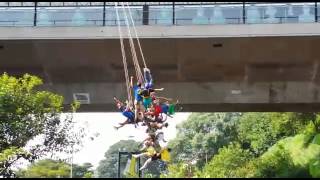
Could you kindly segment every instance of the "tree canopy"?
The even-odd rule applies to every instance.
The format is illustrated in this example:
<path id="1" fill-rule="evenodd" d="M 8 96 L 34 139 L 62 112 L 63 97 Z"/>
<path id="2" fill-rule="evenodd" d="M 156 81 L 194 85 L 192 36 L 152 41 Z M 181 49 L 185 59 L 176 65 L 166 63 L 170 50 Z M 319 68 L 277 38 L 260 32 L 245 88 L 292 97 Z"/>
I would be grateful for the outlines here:
<path id="1" fill-rule="evenodd" d="M 162 177 L 211 177 L 209 178 L 244 177 L 248 178 L 257 177 L 268 178 L 287 177 L 319 177 L 320 167 L 320 137 L 319 133 L 320 117 L 318 113 L 295 113 L 291 112 L 281 113 L 270 113 L 253 112 L 249 113 L 195 113 L 191 115 L 187 121 L 182 123 L 178 128 L 178 134 L 176 138 L 170 142 L 174 152 L 175 163 L 169 166 L 169 173 Z M 208 160 L 206 163 L 203 154 L 208 153 Z"/>
<path id="2" fill-rule="evenodd" d="M 25 169 L 20 169 L 17 173 L 17 177 L 22 178 L 70 178 L 71 174 L 71 166 L 70 164 L 60 160 L 45 159 L 43 160 L 39 160 L 34 163 L 30 165 Z M 83 165 L 73 164 L 72 171 L 72 177 L 75 178 L 90 178 L 93 176 L 92 165 L 91 163 L 84 163 Z"/>
<path id="3" fill-rule="evenodd" d="M 207 160 L 211 159 L 212 156 L 217 153 L 220 148 L 232 141 L 236 138 L 236 125 L 239 119 L 240 113 L 193 113 L 186 121 L 181 124 L 177 126 L 177 136 L 174 140 L 170 141 L 169 146 L 172 150 L 171 154 L 173 158 L 173 162 L 196 162 L 198 167 L 202 167 Z"/>
<path id="4" fill-rule="evenodd" d="M 109 148 L 104 155 L 105 159 L 101 160 L 98 167 L 97 168 L 98 177 L 103 178 L 115 178 L 117 177 L 118 167 L 118 152 L 121 151 L 134 152 L 139 150 L 139 143 L 133 140 L 122 140 L 118 142 L 109 147 Z M 120 162 L 121 169 L 121 173 L 123 176 L 123 171 L 127 163 L 128 158 L 122 158 Z"/>
<path id="5" fill-rule="evenodd" d="M 5 73 L 0 78 L 0 164 L 0 177 L 12 177 L 14 174 L 10 167 L 19 159 L 25 159 L 31 162 L 40 157 L 50 152 L 70 152 L 71 150 L 70 146 L 76 144 L 80 144 L 83 133 L 79 136 L 73 131 L 72 112 L 75 112 L 78 107 L 77 103 L 73 104 L 70 109 L 64 109 L 63 104 L 63 97 L 51 92 L 39 90 L 42 84 L 42 80 L 38 77 L 26 74 L 19 78 L 13 77 Z M 60 116 L 65 111 L 71 112 L 66 117 Z M 38 141 L 32 141 L 36 139 Z"/>

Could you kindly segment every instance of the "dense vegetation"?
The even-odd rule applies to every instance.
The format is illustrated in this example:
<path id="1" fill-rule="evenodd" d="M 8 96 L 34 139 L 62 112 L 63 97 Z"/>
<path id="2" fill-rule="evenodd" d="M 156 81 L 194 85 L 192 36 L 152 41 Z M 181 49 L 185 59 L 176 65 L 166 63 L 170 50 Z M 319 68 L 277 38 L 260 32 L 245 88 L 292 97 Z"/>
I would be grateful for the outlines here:
<path id="1" fill-rule="evenodd" d="M 72 113 L 78 108 L 77 104 L 66 110 L 63 106 L 63 97 L 51 92 L 38 90 L 43 81 L 40 78 L 26 74 L 22 77 L 17 78 L 4 74 L 0 76 L 0 177 L 14 177 L 15 173 L 12 169 L 16 162 L 22 159 L 32 162 L 37 159 L 49 153 L 58 152 L 64 152 L 69 153 L 74 145 L 74 147 L 80 144 L 81 137 L 85 136 L 80 129 L 81 136 L 76 135 L 78 132 L 73 131 Z M 65 111 L 72 112 L 66 116 L 60 115 Z M 38 141 L 32 141 L 36 139 Z"/>
<path id="2" fill-rule="evenodd" d="M 296 113 L 292 112 L 280 113 L 255 113 L 194 113 L 185 121 L 177 126 L 177 137 L 169 142 L 169 146 L 172 150 L 171 155 L 173 159 L 166 172 L 159 171 L 159 165 L 155 162 L 149 167 L 144 177 L 160 177 L 173 177 L 178 178 L 201 177 L 267 177 L 271 178 L 284 177 L 320 177 L 320 113 Z M 80 136 L 72 130 L 72 116 L 61 116 L 63 110 L 63 97 L 50 92 L 37 90 L 42 83 L 41 79 L 27 74 L 17 79 L 4 73 L 0 78 L 0 177 L 71 177 L 71 167 L 68 163 L 51 159 L 36 160 L 52 152 L 63 152 L 70 153 L 74 146 L 81 143 L 81 138 L 85 135 L 81 129 Z M 139 143 L 131 140 L 123 140 L 110 147 L 105 154 L 105 159 L 101 160 L 100 164 L 96 171 L 96 177 L 117 177 L 118 150 L 135 151 L 139 150 Z M 73 165 L 72 177 L 93 177 L 94 172 L 90 163 L 86 163 L 82 165 Z M 15 172 L 11 169 L 20 158 L 32 162 L 26 169 L 21 169 Z M 125 167 L 128 162 L 128 158 L 123 158 L 120 163 L 121 167 Z M 69 112 L 74 112 L 78 106 L 72 106 Z M 33 142 L 31 147 L 29 143 L 38 138 L 40 142 Z M 122 168 L 121 175 L 125 174 Z"/>
<path id="3" fill-rule="evenodd" d="M 161 176 L 166 177 L 254 177 L 320 177 L 320 133 L 319 129 L 320 115 L 316 113 L 288 113 L 195 113 L 178 127 L 178 134 L 176 138 L 169 143 L 174 152 L 174 161 L 169 167 L 169 173 Z"/>

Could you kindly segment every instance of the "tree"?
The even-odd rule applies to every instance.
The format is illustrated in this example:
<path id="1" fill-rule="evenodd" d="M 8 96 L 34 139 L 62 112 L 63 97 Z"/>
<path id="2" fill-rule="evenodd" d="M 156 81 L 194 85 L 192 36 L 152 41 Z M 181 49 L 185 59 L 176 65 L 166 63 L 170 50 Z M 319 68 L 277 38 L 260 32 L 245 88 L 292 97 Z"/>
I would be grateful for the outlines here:
<path id="1" fill-rule="evenodd" d="M 242 167 L 246 166 L 246 164 L 252 160 L 253 159 L 253 155 L 247 150 L 243 150 L 239 144 L 233 144 L 233 143 L 228 146 L 224 147 L 219 150 L 219 154 L 215 155 L 212 159 L 203 169 L 202 176 L 208 178 L 232 178 L 239 177 L 240 174 L 239 171 L 243 171 Z M 253 171 L 252 169 L 246 169 L 247 173 L 242 175 L 245 177 Z"/>
<path id="2" fill-rule="evenodd" d="M 105 154 L 105 159 L 101 160 L 100 162 L 98 168 L 97 166 L 98 177 L 103 178 L 115 178 L 117 177 L 118 167 L 118 152 L 121 151 L 134 152 L 139 150 L 139 143 L 133 140 L 122 140 L 110 146 L 110 147 Z M 123 174 L 123 170 L 127 163 L 128 158 L 122 158 L 120 162 L 121 172 L 121 174 Z"/>
<path id="3" fill-rule="evenodd" d="M 168 168 L 168 173 L 166 174 L 162 174 L 161 177 L 164 178 L 196 178 L 200 177 L 200 173 L 201 174 L 197 167 L 195 165 L 181 162 L 180 163 L 174 164 L 169 165 Z"/>
<path id="4" fill-rule="evenodd" d="M 202 167 L 212 156 L 218 152 L 218 149 L 228 144 L 236 139 L 237 132 L 236 127 L 239 118 L 241 114 L 239 113 L 193 113 L 188 119 L 188 120 L 177 126 L 178 131 L 177 136 L 174 140 L 169 142 L 169 146 L 172 150 L 173 162 L 190 162 L 195 161 L 198 167 Z"/>
<path id="5" fill-rule="evenodd" d="M 17 176 L 20 178 L 53 178 L 60 177 L 60 178 L 64 177 L 69 178 L 70 176 L 71 170 L 71 166 L 70 164 L 60 160 L 45 159 L 43 160 L 39 160 L 34 163 L 30 165 L 25 169 L 19 169 L 17 172 Z M 89 178 L 93 176 L 92 165 L 91 163 L 85 163 L 82 165 L 74 164 L 73 167 L 73 178 Z"/>
<path id="6" fill-rule="evenodd" d="M 73 133 L 72 113 L 65 117 L 61 116 L 63 111 L 75 112 L 79 104 L 76 103 L 72 105 L 70 110 L 64 109 L 63 106 L 63 97 L 59 95 L 46 91 L 39 90 L 39 86 L 42 84 L 42 80 L 38 77 L 27 74 L 19 78 L 12 77 L 5 73 L 0 78 L 0 158 L 0 177 L 13 177 L 14 174 L 11 168 L 14 163 L 20 159 L 25 159 L 31 162 L 40 157 L 50 152 L 70 152 L 71 150 L 70 146 L 74 144 L 80 144 L 80 140 L 84 135 L 78 136 Z M 33 143 L 28 149 L 26 145 L 34 139 L 39 141 Z"/>
<path id="7" fill-rule="evenodd" d="M 70 176 L 70 165 L 62 161 L 58 161 L 49 159 L 44 159 L 46 160 L 40 160 L 35 163 L 31 164 L 26 170 L 22 170 L 18 171 L 17 176 L 21 178 L 60 178 L 64 177 L 65 178 L 69 178 Z"/>
<path id="8" fill-rule="evenodd" d="M 307 125 L 316 117 L 310 113 L 244 113 L 239 122 L 238 129 L 239 140 L 244 148 L 249 148 L 254 152 L 257 157 L 267 151 L 267 149 L 273 145 L 279 140 L 296 134 L 304 130 Z"/>
<path id="9" fill-rule="evenodd" d="M 320 122 L 320 115 L 316 113 L 296 113 L 288 112 L 286 113 L 245 113 L 241 114 L 237 113 L 195 113 L 190 116 L 188 120 L 179 126 L 177 137 L 169 143 L 173 151 L 172 156 L 176 163 L 169 166 L 169 172 L 166 177 L 177 177 L 181 178 L 196 177 L 217 177 L 221 178 L 232 177 L 246 177 L 244 178 L 259 177 L 319 177 L 320 158 L 320 135 L 317 134 Z M 203 154 L 207 154 L 208 151 L 208 158 L 204 158 Z M 209 163 L 205 163 L 206 159 L 209 159 Z M 200 171 L 195 170 L 199 167 Z M 196 162 L 196 166 L 192 165 Z"/>
<path id="10" fill-rule="evenodd" d="M 312 176 L 317 177 L 316 171 L 318 173 L 320 169 L 315 162 L 320 158 L 320 145 L 312 142 L 313 135 L 300 134 L 280 140 L 276 144 L 269 148 L 267 152 L 260 156 L 257 166 L 256 177 L 268 177 L 272 178 L 283 177 L 310 177 Z"/>
<path id="11" fill-rule="evenodd" d="M 86 172 L 83 177 L 84 178 L 93 178 L 94 173 L 92 172 Z"/>
<path id="12" fill-rule="evenodd" d="M 94 172 L 90 169 L 94 166 L 90 163 L 83 163 L 85 164 L 81 165 L 74 164 L 72 168 L 73 172 L 73 177 L 76 178 L 88 177 L 92 177 L 93 173 Z"/>

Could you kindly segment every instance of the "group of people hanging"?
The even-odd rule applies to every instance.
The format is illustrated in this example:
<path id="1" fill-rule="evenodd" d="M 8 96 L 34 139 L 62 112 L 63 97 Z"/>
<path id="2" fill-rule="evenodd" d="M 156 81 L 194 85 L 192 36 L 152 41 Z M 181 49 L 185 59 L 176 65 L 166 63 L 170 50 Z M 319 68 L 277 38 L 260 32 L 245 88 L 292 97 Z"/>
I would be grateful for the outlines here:
<path id="1" fill-rule="evenodd" d="M 140 150 L 141 153 L 132 155 L 134 159 L 143 156 L 147 157 L 148 159 L 140 169 L 141 170 L 145 169 L 152 160 L 161 160 L 161 162 L 166 162 L 170 161 L 170 156 L 168 148 L 166 147 L 163 132 L 158 132 L 164 127 L 168 127 L 167 119 L 173 115 L 178 101 L 175 102 L 171 99 L 158 96 L 157 92 L 165 90 L 163 89 L 165 88 L 155 89 L 153 79 L 150 71 L 147 67 L 140 42 L 136 30 L 130 8 L 128 2 L 126 4 L 126 9 L 123 1 L 121 2 L 123 15 L 127 29 L 128 37 L 134 69 L 136 74 L 136 85 L 133 81 L 133 76 L 129 77 L 128 64 L 127 62 L 125 49 L 120 22 L 120 17 L 118 11 L 118 3 L 115 1 L 115 6 L 120 42 L 121 51 L 124 68 L 125 80 L 126 80 L 127 100 L 125 103 L 114 97 L 118 109 L 126 119 L 125 121 L 121 123 L 115 128 L 118 129 L 128 124 L 134 124 L 136 128 L 140 124 L 147 127 L 146 133 L 148 134 L 148 137 L 142 141 L 143 146 Z M 141 59 L 144 65 L 143 72 L 141 70 L 136 51 L 135 44 L 132 37 L 130 27 L 131 22 L 140 52 Z M 132 99 L 132 90 L 134 93 L 134 103 Z"/>
<path id="2" fill-rule="evenodd" d="M 178 104 L 178 100 L 174 103 L 172 99 L 158 96 L 157 93 L 159 91 L 163 91 L 165 88 L 155 89 L 154 86 L 152 76 L 150 70 L 147 68 L 143 68 L 144 74 L 145 83 L 139 81 L 134 85 L 132 75 L 130 81 L 130 87 L 134 93 L 134 104 L 132 105 L 128 99 L 125 104 L 115 97 L 114 98 L 117 107 L 122 114 L 126 118 L 125 122 L 119 123 L 119 126 L 115 126 L 115 129 L 118 129 L 128 124 L 133 124 L 136 128 L 140 124 L 147 127 L 146 132 L 149 136 L 144 140 L 142 142 L 143 146 L 140 150 L 141 153 L 132 155 L 135 159 L 136 158 L 143 156 L 147 157 L 148 159 L 140 169 L 141 170 L 145 169 L 151 161 L 156 160 L 160 160 L 163 162 L 168 162 L 170 159 L 169 151 L 167 147 L 160 142 L 166 142 L 164 139 L 163 132 L 158 132 L 164 127 L 168 127 L 167 119 L 172 116 L 175 112 L 176 105 Z"/>

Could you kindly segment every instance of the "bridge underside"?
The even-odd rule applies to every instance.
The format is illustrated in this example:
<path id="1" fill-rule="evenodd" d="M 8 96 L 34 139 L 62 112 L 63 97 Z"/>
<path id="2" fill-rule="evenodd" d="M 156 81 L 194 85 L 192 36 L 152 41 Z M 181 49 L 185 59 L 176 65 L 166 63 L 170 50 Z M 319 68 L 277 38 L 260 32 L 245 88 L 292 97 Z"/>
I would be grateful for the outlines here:
<path id="1" fill-rule="evenodd" d="M 319 51 L 320 43 L 320 35 L 312 36 L 282 36 L 246 37 L 210 37 L 204 38 L 200 37 L 188 38 L 179 37 L 175 38 L 142 38 L 141 43 L 148 66 L 151 70 L 157 87 L 164 87 L 165 91 L 158 95 L 179 99 L 183 107 L 183 111 L 194 112 L 233 111 L 320 111 L 319 84 L 320 80 L 319 67 L 320 55 Z M 106 39 L 34 39 L 0 40 L 0 72 L 7 72 L 11 75 L 19 75 L 26 73 L 37 75 L 44 79 L 45 84 L 42 88 L 56 92 L 64 96 L 67 104 L 72 101 L 74 93 L 89 93 L 90 104 L 83 104 L 80 111 L 91 112 L 116 111 L 112 97 L 116 96 L 124 100 L 125 96 L 124 74 L 119 40 L 114 38 Z M 129 46 L 126 43 L 127 57 L 129 64 L 129 74 L 134 75 Z"/>

